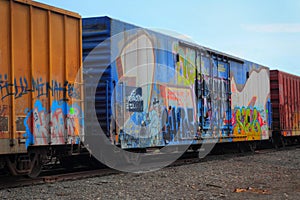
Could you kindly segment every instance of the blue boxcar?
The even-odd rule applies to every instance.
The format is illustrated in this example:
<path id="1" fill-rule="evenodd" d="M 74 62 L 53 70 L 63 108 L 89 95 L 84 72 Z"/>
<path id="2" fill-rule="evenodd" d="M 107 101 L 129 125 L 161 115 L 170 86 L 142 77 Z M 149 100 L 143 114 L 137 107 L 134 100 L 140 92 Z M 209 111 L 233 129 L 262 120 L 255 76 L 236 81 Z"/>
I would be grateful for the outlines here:
<path id="1" fill-rule="evenodd" d="M 90 73 L 99 74 L 98 85 L 95 96 L 95 106 L 97 117 L 102 129 L 112 142 L 124 148 L 140 148 L 164 146 L 170 144 L 199 144 L 207 139 L 217 138 L 219 142 L 248 141 L 269 139 L 269 129 L 271 121 L 270 114 L 270 98 L 269 69 L 265 67 L 216 51 L 198 45 L 173 36 L 169 36 L 165 34 L 142 28 L 107 17 L 83 18 L 83 53 L 85 80 L 88 80 Z M 91 83 L 86 81 L 87 90 Z"/>

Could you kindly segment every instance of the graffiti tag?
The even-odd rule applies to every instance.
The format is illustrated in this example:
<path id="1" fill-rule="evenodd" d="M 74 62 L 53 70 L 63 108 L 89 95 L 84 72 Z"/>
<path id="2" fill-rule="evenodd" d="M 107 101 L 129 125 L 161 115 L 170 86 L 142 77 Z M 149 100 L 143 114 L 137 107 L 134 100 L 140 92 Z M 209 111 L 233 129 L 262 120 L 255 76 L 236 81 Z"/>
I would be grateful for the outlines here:
<path id="1" fill-rule="evenodd" d="M 12 95 L 16 99 L 28 94 L 34 93 L 37 98 L 44 96 L 48 97 L 50 95 L 58 100 L 68 100 L 68 98 L 72 98 L 79 99 L 80 97 L 80 89 L 76 87 L 74 83 L 70 83 L 69 81 L 65 81 L 64 83 L 60 83 L 54 80 L 50 82 L 43 81 L 42 77 L 36 79 L 32 78 L 31 83 L 24 77 L 20 77 L 19 79 L 15 78 L 13 82 L 10 82 L 7 75 L 0 75 L 0 87 L 1 101 L 8 97 Z"/>
<path id="2" fill-rule="evenodd" d="M 261 134 L 261 128 L 264 124 L 263 120 L 260 114 L 256 108 L 243 107 L 241 108 L 236 108 L 235 111 L 235 116 L 234 116 L 232 121 L 233 127 L 233 134 L 236 135 L 252 135 L 257 136 Z"/>

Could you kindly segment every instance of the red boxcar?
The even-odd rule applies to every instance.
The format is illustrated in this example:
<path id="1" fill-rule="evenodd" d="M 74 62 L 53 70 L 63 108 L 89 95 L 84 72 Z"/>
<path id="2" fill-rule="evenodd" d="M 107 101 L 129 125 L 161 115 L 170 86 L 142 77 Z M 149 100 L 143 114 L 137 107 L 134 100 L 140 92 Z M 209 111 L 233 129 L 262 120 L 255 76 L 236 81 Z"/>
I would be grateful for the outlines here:
<path id="1" fill-rule="evenodd" d="M 276 134 L 281 135 L 285 137 L 290 136 L 300 136 L 300 77 L 295 75 L 280 71 L 276 70 L 270 70 L 271 92 L 271 97 L 273 113 L 273 133 Z"/>

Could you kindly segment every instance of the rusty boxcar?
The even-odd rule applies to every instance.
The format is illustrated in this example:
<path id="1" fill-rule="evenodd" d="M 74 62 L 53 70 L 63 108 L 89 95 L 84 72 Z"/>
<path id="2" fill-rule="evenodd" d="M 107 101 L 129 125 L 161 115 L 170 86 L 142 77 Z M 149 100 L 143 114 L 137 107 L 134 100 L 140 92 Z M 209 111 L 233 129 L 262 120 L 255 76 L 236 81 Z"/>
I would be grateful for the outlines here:
<path id="1" fill-rule="evenodd" d="M 81 65 L 81 18 L 79 14 L 32 1 L 24 0 L 0 0 L 0 7 L 1 16 L 0 21 L 0 139 L 0 166 L 6 163 L 13 174 L 32 174 L 38 171 L 43 153 L 49 145 L 54 146 L 79 143 L 79 135 L 82 130 L 82 124 Z"/>
<path id="2" fill-rule="evenodd" d="M 295 139 L 295 138 L 300 136 L 300 77 L 298 76 L 277 70 L 271 70 L 270 72 L 271 90 L 271 94 L 273 114 L 273 134 L 276 139 L 291 137 Z"/>

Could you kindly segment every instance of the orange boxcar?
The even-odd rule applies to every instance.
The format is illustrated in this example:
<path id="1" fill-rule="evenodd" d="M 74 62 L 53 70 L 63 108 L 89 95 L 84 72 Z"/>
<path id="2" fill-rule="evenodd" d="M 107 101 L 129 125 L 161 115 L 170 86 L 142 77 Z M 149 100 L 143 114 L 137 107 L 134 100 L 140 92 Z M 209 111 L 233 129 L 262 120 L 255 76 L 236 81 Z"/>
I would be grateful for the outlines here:
<path id="1" fill-rule="evenodd" d="M 9 154 L 26 153 L 29 147 L 48 145 L 57 145 L 79 143 L 79 135 L 82 130 L 82 82 L 81 65 L 82 61 L 81 50 L 82 45 L 81 38 L 81 15 L 36 2 L 27 0 L 0 0 L 0 11 L 1 15 L 0 22 L 0 132 L 0 155 Z"/>

